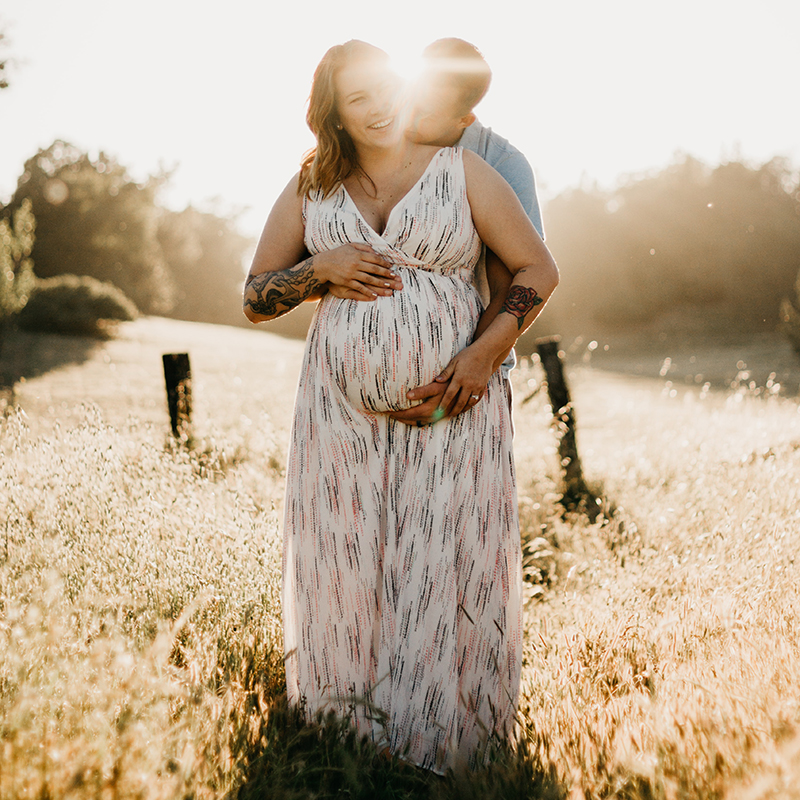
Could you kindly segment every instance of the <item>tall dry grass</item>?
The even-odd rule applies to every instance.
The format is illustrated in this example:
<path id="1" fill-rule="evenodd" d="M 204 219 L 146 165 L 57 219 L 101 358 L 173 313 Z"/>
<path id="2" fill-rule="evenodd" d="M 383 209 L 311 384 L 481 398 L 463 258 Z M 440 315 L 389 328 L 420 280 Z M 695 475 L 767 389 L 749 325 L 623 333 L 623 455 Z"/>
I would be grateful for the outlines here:
<path id="1" fill-rule="evenodd" d="M 526 684 L 523 706 L 524 728 L 551 738 L 556 759 L 576 797 L 796 797 L 800 791 L 800 593 L 796 560 L 800 551 L 800 416 L 796 401 L 778 397 L 778 387 L 753 387 L 742 373 L 725 395 L 653 382 L 615 393 L 615 382 L 604 382 L 601 392 L 590 377 L 578 375 L 575 393 L 585 465 L 615 513 L 611 521 L 594 525 L 554 518 L 542 496 L 542 480 L 532 484 L 522 502 L 528 529 L 538 526 L 553 547 L 538 563 L 553 582 L 543 601 L 529 607 Z M 518 412 L 517 423 L 527 433 L 518 446 L 523 473 L 552 473 L 553 445 L 540 436 L 546 422 L 543 406 Z M 529 369 L 519 379 L 536 380 L 536 372 Z"/>
<path id="2" fill-rule="evenodd" d="M 517 451 L 528 593 L 524 681 L 517 738 L 511 747 L 498 746 L 492 766 L 482 773 L 440 779 L 383 759 L 335 719 L 308 725 L 283 705 L 279 596 L 280 547 L 278 518 L 282 456 L 265 415 L 247 437 L 220 429 L 193 453 L 170 446 L 155 429 L 134 421 L 113 428 L 89 407 L 67 426 L 32 433 L 20 413 L 9 414 L 0 431 L 0 798 L 361 797 L 782 798 L 800 796 L 800 661 L 796 559 L 800 543 L 800 416 L 793 402 L 742 384 L 723 395 L 644 383 L 615 382 L 585 371 L 572 377 L 586 475 L 606 501 L 606 517 L 594 524 L 560 512 L 554 444 L 544 397 L 521 401 L 541 377 L 532 365 L 517 373 Z"/>
<path id="3" fill-rule="evenodd" d="M 281 673 L 279 591 L 280 551 L 276 513 L 269 498 L 258 497 L 246 470 L 233 469 L 234 458 L 209 450 L 193 454 L 157 441 L 146 430 L 110 428 L 89 408 L 81 425 L 31 439 L 21 414 L 12 415 L 3 423 L 0 477 L 3 514 L 0 547 L 0 708 L 3 712 L 0 745 L 0 797 L 53 796 L 175 797 L 179 795 L 220 796 L 235 786 L 252 716 L 262 715 L 258 704 L 279 692 Z"/>

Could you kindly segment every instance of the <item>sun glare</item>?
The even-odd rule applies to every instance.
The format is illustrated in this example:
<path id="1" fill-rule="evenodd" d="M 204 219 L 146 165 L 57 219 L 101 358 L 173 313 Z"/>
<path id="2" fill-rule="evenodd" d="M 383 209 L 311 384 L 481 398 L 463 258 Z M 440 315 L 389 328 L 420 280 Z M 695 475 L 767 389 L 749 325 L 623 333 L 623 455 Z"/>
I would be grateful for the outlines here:
<path id="1" fill-rule="evenodd" d="M 410 85 L 417 81 L 422 74 L 424 66 L 422 56 L 399 52 L 390 52 L 390 64 L 392 71 L 396 73 L 406 85 Z"/>

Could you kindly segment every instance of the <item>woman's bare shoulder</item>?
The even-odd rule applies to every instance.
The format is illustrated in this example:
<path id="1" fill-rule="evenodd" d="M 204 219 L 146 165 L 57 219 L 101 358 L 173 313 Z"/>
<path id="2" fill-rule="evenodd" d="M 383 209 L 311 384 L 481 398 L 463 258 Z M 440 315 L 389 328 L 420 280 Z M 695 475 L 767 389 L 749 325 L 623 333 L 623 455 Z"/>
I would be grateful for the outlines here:
<path id="1" fill-rule="evenodd" d="M 290 214 L 301 212 L 303 204 L 303 199 L 299 190 L 299 172 L 291 178 L 275 201 L 272 209 L 271 216 L 289 213 Z"/>
<path id="2" fill-rule="evenodd" d="M 299 171 L 290 178 L 283 190 L 281 196 L 288 195 L 299 196 L 300 194 L 299 190 L 300 180 L 300 173 Z"/>
<path id="3" fill-rule="evenodd" d="M 471 178 L 478 179 L 484 178 L 492 175 L 492 173 L 499 175 L 486 161 L 471 150 L 462 149 L 462 157 L 464 166 L 465 174 L 468 180 Z"/>

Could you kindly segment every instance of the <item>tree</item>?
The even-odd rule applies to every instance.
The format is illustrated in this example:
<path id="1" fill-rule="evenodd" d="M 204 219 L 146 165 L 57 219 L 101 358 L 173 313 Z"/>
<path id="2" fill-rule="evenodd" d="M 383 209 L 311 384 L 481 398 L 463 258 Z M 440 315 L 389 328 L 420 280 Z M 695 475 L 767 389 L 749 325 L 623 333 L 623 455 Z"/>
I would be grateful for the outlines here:
<path id="1" fill-rule="evenodd" d="M 614 332 L 647 336 L 747 335 L 760 331 L 774 331 L 779 321 L 781 300 L 791 293 L 800 262 L 800 198 L 796 176 L 787 162 L 777 159 L 756 167 L 736 161 L 712 167 L 686 156 L 655 175 L 640 177 L 606 193 L 595 188 L 571 191 L 554 198 L 546 208 L 548 243 L 561 268 L 562 281 L 542 320 L 563 333 L 594 336 Z"/>
<path id="2" fill-rule="evenodd" d="M 190 206 L 179 212 L 163 210 L 158 229 L 158 240 L 176 287 L 175 304 L 170 316 L 180 319 L 232 325 L 248 325 L 242 312 L 242 293 L 244 278 L 244 258 L 255 242 L 235 229 L 235 220 L 199 210 Z"/>
<path id="3" fill-rule="evenodd" d="M 800 309 L 797 308 L 800 306 L 800 274 L 799 272 L 795 287 L 795 300 L 794 304 L 789 298 L 784 299 L 781 305 L 781 322 L 780 329 L 785 338 L 788 340 L 796 354 L 800 357 Z"/>
<path id="4" fill-rule="evenodd" d="M 35 281 L 30 255 L 33 247 L 35 224 L 30 201 L 24 201 L 10 219 L 0 219 L 0 351 L 2 348 L 4 333 L 8 320 L 24 308 L 32 292 Z"/>
<path id="5" fill-rule="evenodd" d="M 6 75 L 6 69 L 9 63 L 7 58 L 0 56 L 0 89 L 8 88 L 8 81 Z M 4 33 L 0 31 L 0 54 L 5 50 L 6 42 L 6 37 Z"/>
<path id="6" fill-rule="evenodd" d="M 116 285 L 145 313 L 162 313 L 172 308 L 174 288 L 157 237 L 159 212 L 156 201 L 158 191 L 167 177 L 163 175 L 150 177 L 143 183 L 136 183 L 116 160 L 102 152 L 94 159 L 64 141 L 57 141 L 28 160 L 6 213 L 20 207 L 26 199 L 30 202 L 37 221 L 37 235 L 32 255 L 37 277 L 46 278 L 62 274 L 86 275 Z"/>

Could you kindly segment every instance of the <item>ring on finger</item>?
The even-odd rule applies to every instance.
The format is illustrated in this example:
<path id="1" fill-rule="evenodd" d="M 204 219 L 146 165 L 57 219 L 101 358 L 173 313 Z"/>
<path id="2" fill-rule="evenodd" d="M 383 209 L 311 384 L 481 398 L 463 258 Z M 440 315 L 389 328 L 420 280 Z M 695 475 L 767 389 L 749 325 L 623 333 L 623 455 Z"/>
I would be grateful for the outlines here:
<path id="1" fill-rule="evenodd" d="M 471 395 L 471 400 L 475 401 L 476 402 L 480 399 L 479 395 L 475 394 Z"/>

